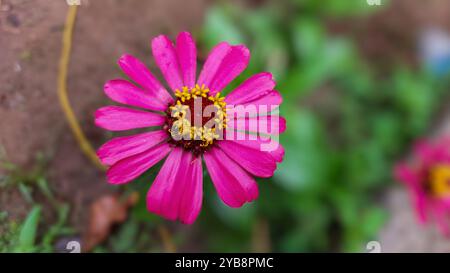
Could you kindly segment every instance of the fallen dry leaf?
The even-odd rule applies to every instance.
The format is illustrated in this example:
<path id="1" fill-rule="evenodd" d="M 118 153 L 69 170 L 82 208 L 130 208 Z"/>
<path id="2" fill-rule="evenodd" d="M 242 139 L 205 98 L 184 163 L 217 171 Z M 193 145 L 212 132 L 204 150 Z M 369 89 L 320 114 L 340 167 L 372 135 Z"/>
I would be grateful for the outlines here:
<path id="1" fill-rule="evenodd" d="M 91 204 L 90 208 L 89 223 L 88 227 L 83 236 L 83 252 L 88 252 L 107 238 L 111 231 L 112 226 L 123 222 L 126 220 L 128 213 L 128 209 L 137 203 L 139 196 L 137 192 L 134 192 L 127 197 L 126 200 L 121 200 L 120 196 L 115 194 L 107 195 L 101 197 Z"/>

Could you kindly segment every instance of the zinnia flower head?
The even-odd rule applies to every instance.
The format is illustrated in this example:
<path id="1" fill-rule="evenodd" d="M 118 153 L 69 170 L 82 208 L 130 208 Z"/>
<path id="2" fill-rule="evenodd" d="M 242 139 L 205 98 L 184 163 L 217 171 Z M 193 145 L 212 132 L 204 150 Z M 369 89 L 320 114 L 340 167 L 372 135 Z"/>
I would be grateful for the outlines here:
<path id="1" fill-rule="evenodd" d="M 283 161 L 284 149 L 278 142 L 278 137 L 285 129 L 285 120 L 278 115 L 278 107 L 282 101 L 280 94 L 274 89 L 275 83 L 270 73 L 259 73 L 247 79 L 225 97 L 220 92 L 246 68 L 250 57 L 249 49 L 242 45 L 233 46 L 223 41 L 212 49 L 197 79 L 197 52 L 194 40 L 189 33 L 183 32 L 178 35 L 175 46 L 167 37 L 162 35 L 153 39 L 151 43 L 154 59 L 169 87 L 169 91 L 161 84 L 142 62 L 130 55 L 123 55 L 119 60 L 119 65 L 123 71 L 135 84 L 122 79 L 108 81 L 104 88 L 106 95 L 114 101 L 128 106 L 107 106 L 97 110 L 95 116 L 96 125 L 111 131 L 121 131 L 142 128 L 146 131 L 135 135 L 114 138 L 99 148 L 98 155 L 102 163 L 108 166 L 107 177 L 109 183 L 118 184 L 130 182 L 160 161 L 166 158 L 147 195 L 147 210 L 171 220 L 178 219 L 184 223 L 193 223 L 201 210 L 203 191 L 203 160 L 219 196 L 224 203 L 231 207 L 239 207 L 258 198 L 258 188 L 254 177 L 268 177 L 273 176 L 277 163 Z"/>
<path id="2" fill-rule="evenodd" d="M 436 221 L 441 232 L 446 236 L 450 235 L 449 231 L 450 193 L 450 139 L 446 138 L 442 138 L 433 143 L 421 141 L 415 145 L 413 159 L 410 165 L 403 163 L 398 164 L 395 168 L 395 177 L 404 183 L 408 188 L 420 223 L 426 223 L 430 217 Z"/>

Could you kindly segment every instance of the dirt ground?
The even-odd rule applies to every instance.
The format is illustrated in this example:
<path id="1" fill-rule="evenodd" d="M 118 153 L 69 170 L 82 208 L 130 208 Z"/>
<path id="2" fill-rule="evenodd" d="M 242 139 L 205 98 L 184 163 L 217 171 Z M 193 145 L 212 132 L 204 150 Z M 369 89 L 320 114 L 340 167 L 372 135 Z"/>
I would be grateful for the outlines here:
<path id="1" fill-rule="evenodd" d="M 41 151 L 49 160 L 48 173 L 51 188 L 58 193 L 58 198 L 72 204 L 72 224 L 76 227 L 82 227 L 87 213 L 83 213 L 95 198 L 114 189 L 105 182 L 104 174 L 99 171 L 82 155 L 73 138 L 61 111 L 56 92 L 57 70 L 61 47 L 62 31 L 68 7 L 66 1 L 44 0 L 0 0 L 0 146 L 8 161 L 26 168 L 32 168 L 36 154 Z M 137 56 L 153 67 L 149 42 L 150 38 L 161 33 L 173 34 L 181 30 L 186 30 L 196 32 L 201 23 L 205 5 L 205 0 L 182 1 L 172 0 L 154 0 L 150 1 L 134 0 L 121 1 L 113 0 L 91 1 L 83 0 L 79 9 L 74 34 L 73 49 L 68 79 L 68 89 L 71 102 L 87 136 L 97 148 L 105 138 L 105 132 L 95 127 L 93 123 L 93 114 L 96 108 L 108 103 L 103 93 L 103 85 L 107 80 L 122 76 L 115 62 L 124 53 L 129 53 Z M 11 217 L 23 217 L 27 210 L 27 206 L 15 189 L 0 192 L 0 209 L 8 211 Z"/>

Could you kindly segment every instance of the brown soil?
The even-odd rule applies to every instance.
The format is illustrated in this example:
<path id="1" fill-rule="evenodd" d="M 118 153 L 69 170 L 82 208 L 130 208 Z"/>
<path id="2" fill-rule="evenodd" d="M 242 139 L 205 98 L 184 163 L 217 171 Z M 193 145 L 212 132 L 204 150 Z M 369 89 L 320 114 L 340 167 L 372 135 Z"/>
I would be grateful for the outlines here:
<path id="1" fill-rule="evenodd" d="M 105 183 L 104 174 L 93 167 L 80 151 L 73 138 L 61 111 L 56 93 L 57 69 L 61 46 L 62 31 L 68 6 L 65 1 L 43 0 L 0 0 L 0 50 L 1 54 L 0 71 L 0 147 L 5 151 L 7 160 L 29 169 L 33 164 L 36 153 L 41 152 L 51 161 L 48 170 L 50 184 L 59 199 L 70 202 L 72 206 L 72 222 L 77 228 L 85 225 L 87 207 L 96 197 L 115 189 Z M 184 1 L 170 0 L 154 0 L 150 1 L 134 0 L 119 1 L 109 0 L 83 1 L 79 9 L 74 35 L 73 49 L 69 71 L 68 88 L 72 104 L 85 132 L 97 148 L 106 138 L 106 133 L 93 125 L 93 113 L 98 106 L 108 104 L 102 90 L 103 85 L 106 80 L 122 76 L 115 61 L 125 52 L 135 55 L 154 67 L 149 46 L 149 39 L 157 34 L 166 33 L 172 36 L 180 30 L 187 30 L 196 33 L 201 22 L 205 6 L 205 0 Z M 7 210 L 12 217 L 23 217 L 27 208 L 20 196 L 15 190 L 0 191 L 0 210 Z"/>

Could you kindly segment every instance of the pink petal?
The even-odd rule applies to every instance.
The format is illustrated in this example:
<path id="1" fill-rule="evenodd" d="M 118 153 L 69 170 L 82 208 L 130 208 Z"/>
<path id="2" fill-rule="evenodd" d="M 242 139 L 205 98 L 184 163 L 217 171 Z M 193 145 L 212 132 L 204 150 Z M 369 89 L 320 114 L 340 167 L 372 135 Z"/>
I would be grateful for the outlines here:
<path id="1" fill-rule="evenodd" d="M 418 174 L 412 170 L 409 166 L 404 163 L 398 163 L 394 168 L 394 175 L 395 179 L 415 188 L 419 186 L 420 182 L 420 178 Z"/>
<path id="2" fill-rule="evenodd" d="M 217 192 L 222 201 L 230 207 L 240 207 L 246 202 L 250 202 L 254 200 L 258 197 L 258 188 L 254 179 L 236 163 L 230 158 L 220 149 L 213 148 L 203 154 L 207 168 Z"/>
<path id="3" fill-rule="evenodd" d="M 104 90 L 107 96 L 116 102 L 128 105 L 147 109 L 157 111 L 165 111 L 167 108 L 167 103 L 162 102 L 155 96 L 148 92 L 145 92 L 126 80 L 119 80 L 112 80 L 107 82 L 104 87 Z"/>
<path id="4" fill-rule="evenodd" d="M 279 109 L 279 106 L 282 102 L 282 98 L 278 91 L 272 90 L 257 99 L 236 104 L 228 104 L 226 108 L 236 112 L 242 111 L 254 114 L 249 116 L 256 116 L 258 115 L 263 116 L 268 115 L 271 113 L 275 113 L 275 110 Z"/>
<path id="5" fill-rule="evenodd" d="M 428 166 L 434 163 L 435 159 L 435 150 L 431 144 L 423 140 L 421 140 L 414 144 L 414 149 L 413 147 L 414 152 L 417 156 L 421 162 L 422 165 L 427 166 Z"/>
<path id="6" fill-rule="evenodd" d="M 203 192 L 202 186 L 203 176 L 202 163 L 201 156 L 193 161 L 190 165 L 189 170 L 186 181 L 185 190 L 184 194 L 180 202 L 180 213 L 179 217 L 182 222 L 186 224 L 192 224 L 197 217 L 201 209 L 202 204 Z"/>
<path id="7" fill-rule="evenodd" d="M 420 223 L 425 223 L 427 220 L 427 203 L 428 203 L 426 194 L 422 191 L 418 191 L 410 190 L 410 195 L 412 196 L 413 202 L 416 212 L 417 217 Z"/>
<path id="8" fill-rule="evenodd" d="M 194 87 L 196 78 L 197 56 L 197 52 L 195 42 L 190 33 L 186 32 L 182 32 L 178 35 L 177 40 L 176 49 L 181 71 L 183 79 L 184 85 L 190 87 Z"/>
<path id="9" fill-rule="evenodd" d="M 173 102 L 173 99 L 167 91 L 143 63 L 133 56 L 126 54 L 119 59 L 118 63 L 121 68 L 125 74 L 138 84 L 143 87 L 145 91 L 156 97 L 161 101 L 167 104 Z"/>
<path id="10" fill-rule="evenodd" d="M 283 100 L 281 95 L 278 91 L 274 90 L 273 90 L 261 97 L 255 100 L 242 103 L 242 105 L 246 106 L 250 105 L 254 105 L 258 107 L 258 114 L 261 115 L 268 113 L 269 113 L 282 103 Z"/>
<path id="11" fill-rule="evenodd" d="M 404 163 L 401 163 L 394 167 L 394 175 L 396 179 L 404 183 L 408 187 L 408 191 L 413 203 L 419 222 L 425 223 L 427 218 L 426 213 L 427 203 L 427 199 L 426 194 L 422 188 L 421 184 L 420 177 Z"/>
<path id="12" fill-rule="evenodd" d="M 147 209 L 151 212 L 158 214 L 170 220 L 175 220 L 178 215 L 178 206 L 176 203 L 181 196 L 184 188 L 179 185 L 184 185 L 185 181 L 176 179 L 179 177 L 183 179 L 187 171 L 187 167 L 191 158 L 189 153 L 183 154 L 185 153 L 183 149 L 176 146 L 168 156 L 149 190 L 147 194 Z"/>
<path id="13" fill-rule="evenodd" d="M 286 120 L 280 116 L 275 116 L 270 115 L 266 116 L 262 116 L 246 118 L 238 118 L 234 117 L 227 121 L 227 128 L 230 130 L 246 131 L 249 132 L 262 134 L 277 135 L 282 134 L 286 129 Z"/>
<path id="14" fill-rule="evenodd" d="M 156 63 L 170 87 L 174 91 L 183 87 L 183 80 L 182 80 L 180 67 L 178 61 L 177 52 L 173 44 L 168 37 L 164 35 L 161 35 L 154 38 L 151 43 L 153 55 Z"/>
<path id="15" fill-rule="evenodd" d="M 114 138 L 107 142 L 99 148 L 97 154 L 102 163 L 110 166 L 123 159 L 145 151 L 153 147 L 161 142 L 168 137 L 167 131 L 159 130 L 135 135 L 131 136 L 119 137 Z"/>
<path id="16" fill-rule="evenodd" d="M 436 142 L 433 148 L 434 148 L 434 160 L 437 161 L 450 163 L 450 139 L 446 136 L 442 137 L 440 137 Z"/>
<path id="17" fill-rule="evenodd" d="M 266 138 L 259 137 L 261 136 L 251 135 L 251 136 L 247 134 L 239 132 L 234 132 L 228 139 L 228 135 L 226 131 L 225 135 L 227 141 L 232 141 L 250 148 L 253 149 L 269 153 L 273 157 L 276 162 L 282 162 L 284 157 L 285 152 L 283 146 L 274 139 L 270 137 Z"/>
<path id="18" fill-rule="evenodd" d="M 244 45 L 232 46 L 225 42 L 221 42 L 210 53 L 200 74 L 198 82 L 200 85 L 205 84 L 211 90 L 209 94 L 213 95 L 220 91 L 229 83 L 234 79 L 247 67 L 250 57 L 250 52 Z"/>
<path id="19" fill-rule="evenodd" d="M 227 155 L 235 161 L 243 168 L 250 173 L 258 177 L 265 177 L 265 178 L 273 176 L 273 174 L 276 168 L 276 164 L 274 159 L 269 153 L 265 152 L 242 145 L 236 142 L 230 141 L 220 141 L 218 145 Z"/>
<path id="20" fill-rule="evenodd" d="M 131 109 L 129 108 L 117 106 L 107 106 L 99 109 L 95 112 L 95 124 L 100 127 L 112 131 L 119 131 L 140 128 L 163 125 L 165 122 L 165 117 L 161 115 L 154 113 Z"/>
<path id="21" fill-rule="evenodd" d="M 237 104 L 241 104 L 255 100 L 266 95 L 273 90 L 275 86 L 275 82 L 272 77 L 271 73 L 264 72 L 252 76 L 245 81 L 235 89 L 231 93 L 226 96 L 225 101 L 230 104 L 236 105 Z"/>
<path id="22" fill-rule="evenodd" d="M 143 152 L 121 160 L 108 169 L 107 174 L 107 178 L 109 183 L 116 184 L 121 184 L 126 183 L 136 178 L 153 166 L 165 157 L 169 153 L 171 148 L 168 143 L 164 143 L 158 146 L 153 147 Z"/>
<path id="23" fill-rule="evenodd" d="M 190 224 L 194 222 L 200 211 L 202 199 L 202 179 L 201 158 L 198 157 L 194 159 L 191 153 L 180 148 L 176 147 L 171 153 L 166 160 L 158 175 L 152 185 L 147 195 L 147 207 L 149 211 L 160 215 L 169 220 L 175 220 L 178 218 L 184 223 Z"/>
<path id="24" fill-rule="evenodd" d="M 203 66 L 203 68 L 199 76 L 198 81 L 199 84 L 204 84 L 208 86 L 212 81 L 223 60 L 228 54 L 231 50 L 231 46 L 226 42 L 221 42 L 214 47 L 209 54 Z"/>

